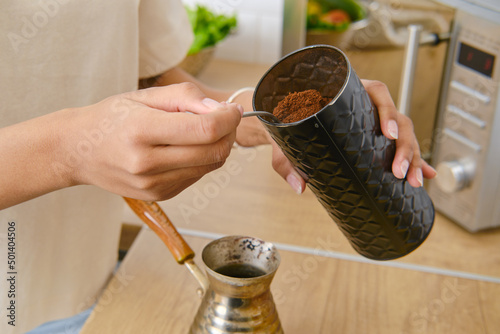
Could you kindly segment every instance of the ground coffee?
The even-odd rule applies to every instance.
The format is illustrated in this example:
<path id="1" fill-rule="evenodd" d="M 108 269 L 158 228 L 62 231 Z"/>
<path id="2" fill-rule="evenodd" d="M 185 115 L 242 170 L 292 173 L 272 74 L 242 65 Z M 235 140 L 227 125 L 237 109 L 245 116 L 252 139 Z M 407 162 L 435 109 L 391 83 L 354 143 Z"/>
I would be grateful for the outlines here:
<path id="1" fill-rule="evenodd" d="M 330 100 L 330 99 L 322 97 L 320 93 L 317 90 L 311 89 L 306 91 L 289 93 L 282 101 L 280 101 L 273 111 L 274 115 L 279 118 L 282 123 L 290 123 L 298 121 L 308 117 L 316 113 L 324 107 Z"/>

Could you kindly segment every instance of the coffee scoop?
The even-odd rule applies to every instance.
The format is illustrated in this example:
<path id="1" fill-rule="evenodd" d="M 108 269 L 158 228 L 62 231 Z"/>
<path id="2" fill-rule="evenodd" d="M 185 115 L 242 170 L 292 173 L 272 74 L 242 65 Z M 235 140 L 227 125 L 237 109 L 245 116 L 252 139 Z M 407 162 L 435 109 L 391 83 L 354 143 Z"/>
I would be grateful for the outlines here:
<path id="1" fill-rule="evenodd" d="M 269 118 L 274 123 L 281 123 L 281 121 L 272 113 L 264 111 L 254 111 L 252 112 L 244 112 L 242 116 L 243 118 L 248 117 L 255 116 L 259 116 L 265 119 L 265 118 Z"/>

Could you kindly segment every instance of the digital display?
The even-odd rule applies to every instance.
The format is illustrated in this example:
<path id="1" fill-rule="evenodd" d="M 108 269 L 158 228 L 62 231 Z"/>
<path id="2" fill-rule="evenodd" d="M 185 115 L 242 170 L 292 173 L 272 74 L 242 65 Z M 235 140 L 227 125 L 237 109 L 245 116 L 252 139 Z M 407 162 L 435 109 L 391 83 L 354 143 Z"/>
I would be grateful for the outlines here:
<path id="1" fill-rule="evenodd" d="M 464 43 L 460 43 L 459 47 L 458 58 L 458 63 L 469 68 L 485 75 L 491 78 L 492 76 L 494 65 L 495 60 L 495 56 L 470 46 Z"/>

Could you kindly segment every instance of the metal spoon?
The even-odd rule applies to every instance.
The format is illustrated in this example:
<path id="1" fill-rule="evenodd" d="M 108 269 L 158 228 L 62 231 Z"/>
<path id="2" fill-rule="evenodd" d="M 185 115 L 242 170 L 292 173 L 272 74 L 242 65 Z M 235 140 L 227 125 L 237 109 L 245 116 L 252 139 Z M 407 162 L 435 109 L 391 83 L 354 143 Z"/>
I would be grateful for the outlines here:
<path id="1" fill-rule="evenodd" d="M 257 116 L 266 117 L 270 118 L 274 123 L 281 123 L 281 121 L 273 114 L 269 112 L 261 111 L 253 111 L 251 112 L 244 112 L 242 116 L 243 117 Z"/>

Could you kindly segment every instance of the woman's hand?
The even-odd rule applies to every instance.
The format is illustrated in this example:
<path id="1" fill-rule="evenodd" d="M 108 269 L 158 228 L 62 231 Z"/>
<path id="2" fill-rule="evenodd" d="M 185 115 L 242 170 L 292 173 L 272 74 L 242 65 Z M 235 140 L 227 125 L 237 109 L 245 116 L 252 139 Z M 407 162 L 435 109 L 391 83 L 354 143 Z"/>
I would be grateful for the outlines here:
<path id="1" fill-rule="evenodd" d="M 387 88 L 384 84 L 378 81 L 366 80 L 361 80 L 366 90 L 377 108 L 379 113 L 382 131 L 387 138 L 396 140 L 396 151 L 392 167 L 393 174 L 398 178 L 402 179 L 406 176 L 409 183 L 415 187 L 419 187 L 423 185 L 423 178 L 431 179 L 436 176 L 436 171 L 421 158 L 419 145 L 415 135 L 412 121 L 406 116 L 398 112 Z"/>
<path id="2" fill-rule="evenodd" d="M 235 104 L 219 103 L 208 98 L 193 84 L 179 84 L 170 86 L 137 91 L 109 98 L 96 105 L 84 108 L 80 112 L 88 134 L 99 129 L 98 122 L 108 119 L 114 127 L 109 134 L 102 134 L 102 141 L 93 147 L 88 159 L 82 159 L 82 163 L 78 166 L 77 182 L 92 184 L 121 195 L 146 200 L 164 200 L 174 196 L 195 182 L 207 173 L 221 167 L 230 153 L 236 134 L 236 128 L 241 119 L 242 109 Z M 86 140 L 79 131 L 78 140 Z"/>
<path id="3" fill-rule="evenodd" d="M 423 185 L 423 178 L 434 178 L 437 172 L 421 158 L 419 146 L 414 131 L 412 121 L 406 116 L 398 112 L 387 88 L 384 84 L 378 81 L 366 80 L 361 80 L 377 109 L 379 113 L 382 131 L 387 138 L 396 140 L 396 152 L 392 167 L 393 172 L 396 177 L 401 179 L 407 177 L 408 182 L 415 187 L 419 187 Z M 243 119 L 239 127 L 237 141 L 240 145 L 247 146 L 257 145 L 265 143 L 271 143 L 273 147 L 273 154 L 272 161 L 273 167 L 290 185 L 298 194 L 302 193 L 305 188 L 306 182 L 295 169 L 291 163 L 284 155 L 279 147 L 271 138 L 267 132 L 256 118 Z M 236 101 L 247 107 L 249 105 L 248 100 L 245 104 L 245 96 Z M 252 98 L 247 95 L 246 99 Z"/>
<path id="4" fill-rule="evenodd" d="M 164 200 L 174 196 L 206 174 L 221 166 L 229 155 L 236 136 L 236 128 L 240 122 L 243 109 L 239 105 L 220 103 L 208 98 L 193 84 L 185 83 L 127 93 L 111 97 L 91 106 L 62 110 L 0 130 L 0 158 L 11 163 L 0 165 L 0 209 L 13 205 L 61 188 L 82 184 L 91 184 L 122 196 L 146 200 Z"/>

